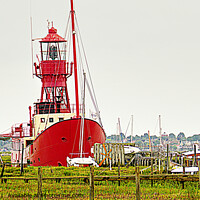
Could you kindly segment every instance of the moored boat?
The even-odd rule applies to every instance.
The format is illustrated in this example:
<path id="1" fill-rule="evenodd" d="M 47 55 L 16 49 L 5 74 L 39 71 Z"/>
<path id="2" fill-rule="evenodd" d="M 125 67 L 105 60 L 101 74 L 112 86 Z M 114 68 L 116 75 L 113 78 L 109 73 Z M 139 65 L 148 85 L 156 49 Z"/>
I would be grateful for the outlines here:
<path id="1" fill-rule="evenodd" d="M 79 86 L 78 69 L 79 65 L 77 61 L 76 41 L 75 15 L 73 4 L 73 0 L 71 0 L 71 8 L 70 12 L 71 20 L 71 31 L 73 59 L 71 60 L 67 60 L 69 52 L 67 52 L 67 46 L 69 42 L 58 34 L 52 23 L 52 28 L 48 28 L 48 35 L 39 41 L 40 45 L 40 59 L 37 55 L 38 63 L 34 63 L 34 75 L 41 79 L 42 86 L 41 89 L 41 98 L 34 105 L 34 111 L 32 115 L 32 108 L 29 107 L 30 118 L 28 123 L 22 123 L 13 126 L 11 132 L 8 136 L 12 137 L 13 147 L 11 155 L 11 163 L 19 163 L 24 152 L 23 162 L 27 162 L 34 166 L 50 166 L 67 165 L 66 157 L 71 158 L 88 157 L 93 156 L 91 150 L 95 143 L 104 143 L 106 138 L 105 133 L 100 120 L 99 121 L 85 116 L 85 100 L 84 93 L 82 103 L 80 103 L 79 96 Z M 68 92 L 68 87 L 67 80 L 74 74 L 75 104 L 71 104 Z M 99 116 L 99 111 L 97 111 L 97 116 Z"/>

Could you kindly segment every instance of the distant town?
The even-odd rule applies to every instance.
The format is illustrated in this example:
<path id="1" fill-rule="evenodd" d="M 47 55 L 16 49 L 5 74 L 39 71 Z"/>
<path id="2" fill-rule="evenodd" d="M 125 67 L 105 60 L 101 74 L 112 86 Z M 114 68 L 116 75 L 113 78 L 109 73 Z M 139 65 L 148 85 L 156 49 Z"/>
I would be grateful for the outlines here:
<path id="1" fill-rule="evenodd" d="M 0 136 L 0 152 L 7 152 L 11 151 L 12 145 L 12 139 L 2 138 Z"/>
<path id="2" fill-rule="evenodd" d="M 118 142 L 135 143 L 135 145 L 139 147 L 142 150 L 149 150 L 150 146 L 149 144 L 151 144 L 152 150 L 156 150 L 157 149 L 161 146 L 165 149 L 168 143 L 169 145 L 170 151 L 177 152 L 179 152 L 188 151 L 193 149 L 194 144 L 200 145 L 199 140 L 200 142 L 200 134 L 196 134 L 192 136 L 188 137 L 187 138 L 183 132 L 180 132 L 177 136 L 173 133 L 168 134 L 164 133 L 161 136 L 161 138 L 155 135 L 149 137 L 148 133 L 144 133 L 143 135 L 139 136 L 138 135 L 134 136 L 133 135 L 131 139 L 131 136 L 125 137 L 126 136 L 122 133 L 119 135 L 115 135 L 107 136 L 107 140 L 105 140 L 109 143 Z"/>
<path id="3" fill-rule="evenodd" d="M 149 137 L 151 138 L 149 139 L 148 133 L 144 133 L 144 134 L 140 136 L 136 135 L 131 137 L 132 136 L 124 137 L 126 136 L 122 133 L 119 135 L 113 135 L 107 136 L 106 141 L 108 143 L 133 143 L 142 150 L 144 150 L 148 151 L 150 147 L 149 143 L 150 145 L 151 143 L 152 150 L 156 150 L 161 146 L 165 149 L 168 143 L 169 145 L 170 151 L 175 152 L 179 152 L 188 151 L 193 149 L 194 144 L 197 144 L 200 148 L 200 134 L 196 134 L 192 136 L 188 137 L 186 137 L 184 133 L 180 132 L 177 136 L 173 133 L 168 134 L 164 133 L 162 134 L 161 138 L 155 135 Z M 12 147 L 11 144 L 11 139 L 4 141 L 3 138 L 0 138 L 0 150 L 1 152 L 5 152 L 10 151 Z"/>

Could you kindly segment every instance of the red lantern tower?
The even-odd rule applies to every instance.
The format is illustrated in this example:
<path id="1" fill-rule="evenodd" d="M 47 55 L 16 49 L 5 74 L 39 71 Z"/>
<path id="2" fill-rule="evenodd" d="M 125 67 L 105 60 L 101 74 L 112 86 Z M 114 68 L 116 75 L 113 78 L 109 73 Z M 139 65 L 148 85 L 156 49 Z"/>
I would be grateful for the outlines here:
<path id="1" fill-rule="evenodd" d="M 38 66 L 35 63 L 35 75 L 41 79 L 42 84 L 41 93 L 41 97 L 40 102 L 36 103 L 36 114 L 60 113 L 69 113 L 71 112 L 70 108 L 70 104 L 68 94 L 67 86 L 66 82 L 68 77 L 72 75 L 72 63 L 70 64 L 66 62 L 66 40 L 57 34 L 57 30 L 53 27 L 49 29 L 48 35 L 40 41 L 41 55 L 41 60 Z"/>

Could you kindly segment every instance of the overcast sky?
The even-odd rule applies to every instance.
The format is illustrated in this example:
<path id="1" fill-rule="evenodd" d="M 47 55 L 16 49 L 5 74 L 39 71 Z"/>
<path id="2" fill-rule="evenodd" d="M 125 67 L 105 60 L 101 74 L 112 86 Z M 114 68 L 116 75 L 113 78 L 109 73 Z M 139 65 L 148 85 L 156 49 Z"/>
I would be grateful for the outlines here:
<path id="1" fill-rule="evenodd" d="M 75 7 L 89 64 L 105 130 L 108 135 L 116 133 L 116 125 L 119 116 L 121 121 L 122 131 L 126 130 L 130 117 L 134 115 L 134 134 L 142 135 L 150 129 L 150 133 L 158 135 L 158 116 L 161 115 L 163 132 L 177 134 L 182 131 L 188 136 L 200 133 L 200 24 L 200 0 L 194 0 L 116 0 L 74 0 Z M 0 23 L 1 31 L 0 66 L 1 70 L 0 77 L 0 133 L 10 128 L 12 124 L 27 121 L 29 117 L 28 112 L 28 106 L 33 104 L 40 96 L 40 80 L 32 77 L 31 66 L 30 15 L 33 19 L 33 38 L 45 37 L 47 33 L 47 19 L 54 22 L 54 26 L 58 29 L 58 33 L 63 36 L 65 31 L 69 9 L 69 0 L 33 0 L 30 7 L 30 1 L 24 0 L 17 1 L 8 0 L 2 2 L 0 9 Z"/>

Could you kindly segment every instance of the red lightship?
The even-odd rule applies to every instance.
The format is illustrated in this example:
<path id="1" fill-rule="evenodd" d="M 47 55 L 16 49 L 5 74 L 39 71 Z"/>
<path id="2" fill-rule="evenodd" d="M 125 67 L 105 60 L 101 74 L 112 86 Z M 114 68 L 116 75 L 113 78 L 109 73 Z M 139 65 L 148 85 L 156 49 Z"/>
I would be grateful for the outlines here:
<path id="1" fill-rule="evenodd" d="M 13 126 L 11 133 L 6 136 L 12 137 L 13 147 L 11 158 L 11 162 L 14 163 L 20 162 L 23 153 L 24 155 L 24 162 L 28 161 L 32 166 L 50 166 L 67 165 L 66 161 L 67 157 L 72 158 L 94 156 L 91 150 L 95 143 L 104 143 L 106 138 L 104 130 L 102 127 L 101 122 L 85 116 L 85 106 L 84 97 L 81 105 L 79 101 L 78 66 L 77 62 L 76 41 L 75 14 L 73 7 L 73 0 L 71 0 L 71 9 L 70 13 L 71 19 L 71 25 L 73 59 L 70 61 L 66 59 L 67 55 L 67 50 L 68 41 L 57 34 L 57 30 L 53 26 L 49 28 L 47 36 L 39 41 L 40 45 L 41 58 L 38 58 L 39 62 L 38 64 L 34 63 L 35 69 L 35 76 L 41 79 L 42 84 L 40 100 L 34 104 L 34 113 L 31 115 L 31 107 L 29 107 L 30 118 L 29 123 L 23 123 Z M 75 99 L 75 105 L 70 104 L 67 85 L 67 80 L 70 76 L 74 75 Z"/>

